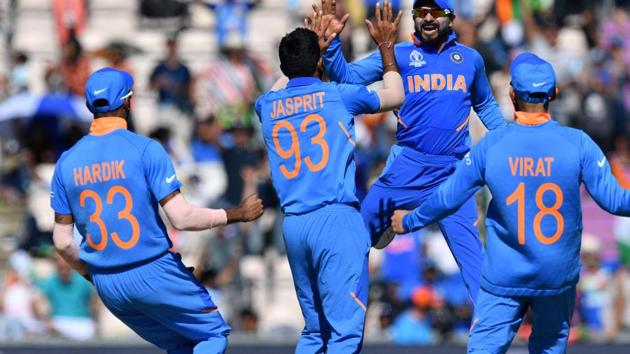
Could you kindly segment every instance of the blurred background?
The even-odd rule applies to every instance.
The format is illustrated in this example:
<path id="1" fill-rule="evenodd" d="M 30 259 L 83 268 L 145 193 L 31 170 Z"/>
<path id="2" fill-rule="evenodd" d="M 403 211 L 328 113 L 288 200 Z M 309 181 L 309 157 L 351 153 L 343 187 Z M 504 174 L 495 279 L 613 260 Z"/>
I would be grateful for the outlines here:
<path id="1" fill-rule="evenodd" d="M 96 348 L 94 343 L 128 343 L 139 339 L 103 307 L 90 285 L 54 256 L 52 241 L 53 213 L 49 206 L 50 183 L 56 159 L 86 133 L 92 118 L 84 103 L 84 83 L 91 72 L 107 65 L 130 72 L 136 80 L 130 128 L 161 142 L 174 160 L 186 199 L 197 205 L 218 208 L 236 206 L 242 197 L 257 191 L 263 199 L 267 210 L 258 222 L 192 233 L 168 230 L 175 248 L 207 288 L 237 337 L 249 343 L 294 343 L 303 325 L 284 249 L 278 200 L 273 189 L 253 103 L 280 75 L 276 48 L 282 36 L 300 24 L 310 9 L 311 0 L 26 0 L 0 0 L 0 343 L 16 348 L 32 342 L 57 343 Z M 458 41 L 481 52 L 488 76 L 506 120 L 513 120 L 513 108 L 508 96 L 509 64 L 514 56 L 527 49 L 552 62 L 557 73 L 560 95 L 552 107 L 552 116 L 561 123 L 585 130 L 606 152 L 615 175 L 626 188 L 630 188 L 630 75 L 630 1 L 612 0 L 455 0 Z M 366 327 L 367 345 L 443 345 L 465 344 L 471 319 L 471 306 L 456 265 L 438 228 L 429 228 L 417 233 L 399 236 L 383 251 L 372 250 L 370 257 L 371 290 Z M 607 215 L 583 192 L 583 265 L 571 343 L 630 343 L 630 220 Z M 362 196 L 381 170 L 394 136 L 397 120 L 388 114 L 357 117 L 357 193 Z M 374 0 L 338 0 L 340 10 L 352 15 L 341 37 L 347 59 L 357 59 L 374 48 L 362 20 L 373 13 Z M 410 0 L 393 0 L 394 7 L 404 9 L 400 32 L 401 40 L 408 40 L 413 28 Z M 477 119 L 470 126 L 475 142 L 486 132 Z M 531 327 L 525 322 L 518 334 L 517 343 L 528 337 Z M 490 195 L 484 191 L 478 194 L 479 205 L 486 206 Z"/>

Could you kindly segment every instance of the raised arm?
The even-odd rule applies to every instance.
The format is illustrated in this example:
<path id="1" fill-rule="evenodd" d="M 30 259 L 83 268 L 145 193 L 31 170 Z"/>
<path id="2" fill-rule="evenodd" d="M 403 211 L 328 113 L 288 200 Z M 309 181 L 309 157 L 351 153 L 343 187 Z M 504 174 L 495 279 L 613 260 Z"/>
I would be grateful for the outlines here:
<path id="1" fill-rule="evenodd" d="M 589 193 L 601 208 L 615 215 L 630 216 L 630 190 L 622 188 L 618 181 L 611 172 L 610 166 L 601 150 L 593 140 L 583 132 L 582 145 L 582 180 L 586 187 Z"/>
<path id="2" fill-rule="evenodd" d="M 411 212 L 402 210 L 396 210 L 392 217 L 392 225 L 394 232 L 402 234 L 420 229 L 451 214 L 460 208 L 478 189 L 484 185 L 485 155 L 484 146 L 478 146 L 483 144 L 483 140 L 461 161 L 458 164 L 455 173 L 434 192 L 422 205 Z"/>
<path id="3" fill-rule="evenodd" d="M 474 81 L 471 90 L 472 107 L 488 130 L 492 130 L 505 125 L 506 123 L 499 107 L 493 95 L 491 87 L 487 79 L 484 62 L 483 59 L 479 53 L 475 51 L 475 56 L 473 59 L 475 63 L 475 72 Z"/>
<path id="4" fill-rule="evenodd" d="M 331 16 L 331 31 L 337 34 L 335 38 L 327 49 L 321 53 L 327 74 L 330 80 L 335 82 L 365 85 L 381 80 L 383 75 L 383 69 L 380 51 L 374 52 L 364 59 L 351 63 L 347 62 L 341 50 L 341 43 L 338 38 L 345 25 L 344 19 L 347 19 L 347 13 L 339 20 L 336 15 L 336 1 L 332 1 L 330 7 L 327 6 L 326 0 L 322 0 L 322 7 L 324 12 L 324 16 Z M 375 4 L 380 10 L 380 3 Z"/>

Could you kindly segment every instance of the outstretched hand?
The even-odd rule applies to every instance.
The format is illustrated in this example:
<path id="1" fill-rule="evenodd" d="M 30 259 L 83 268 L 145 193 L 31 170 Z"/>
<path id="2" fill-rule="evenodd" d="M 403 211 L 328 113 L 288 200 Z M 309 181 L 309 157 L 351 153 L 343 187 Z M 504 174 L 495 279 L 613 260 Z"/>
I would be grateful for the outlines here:
<path id="1" fill-rule="evenodd" d="M 326 50 L 334 38 L 340 34 L 344 28 L 346 23 L 349 18 L 349 14 L 346 14 L 339 19 L 336 15 L 336 0 L 332 0 L 329 7 L 327 0 L 322 0 L 322 4 L 321 9 L 317 4 L 312 4 L 313 12 L 310 17 L 304 19 L 304 27 L 313 31 L 317 34 L 320 48 L 322 52 Z"/>
<path id="2" fill-rule="evenodd" d="M 377 2 L 375 12 L 375 16 L 376 24 L 373 24 L 370 20 L 366 19 L 365 21 L 371 36 L 379 48 L 383 45 L 386 45 L 389 49 L 397 39 L 397 33 L 402 15 L 402 11 L 399 11 L 395 19 L 393 19 L 392 8 L 391 2 L 388 0 L 384 0 L 383 11 L 381 12 L 380 2 Z"/>
<path id="3" fill-rule="evenodd" d="M 252 221 L 260 217 L 263 213 L 263 209 L 262 200 L 256 194 L 252 194 L 244 199 L 243 200 L 238 208 L 241 213 L 241 221 L 246 222 Z"/>

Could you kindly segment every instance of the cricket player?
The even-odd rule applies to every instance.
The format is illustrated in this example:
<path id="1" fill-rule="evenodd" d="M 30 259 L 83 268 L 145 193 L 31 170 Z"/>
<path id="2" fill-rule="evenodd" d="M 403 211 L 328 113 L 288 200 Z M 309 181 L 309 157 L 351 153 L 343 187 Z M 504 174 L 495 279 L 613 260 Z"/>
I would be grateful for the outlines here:
<path id="1" fill-rule="evenodd" d="M 477 51 L 458 43 L 452 29 L 455 16 L 451 0 L 414 0 L 413 15 L 415 29 L 410 41 L 400 43 L 395 46 L 396 59 L 403 81 L 405 92 L 405 100 L 398 115 L 397 144 L 392 147 L 383 172 L 371 187 L 361 205 L 361 212 L 370 232 L 374 247 L 383 248 L 391 241 L 393 234 L 386 231 L 390 225 L 391 214 L 395 208 L 412 209 L 418 206 L 454 171 L 455 165 L 469 150 L 469 137 L 468 124 L 473 108 L 487 128 L 492 130 L 505 124 L 499 108 L 494 99 L 485 73 L 483 59 Z M 475 223 L 477 218 L 475 202 L 472 197 L 459 210 L 438 223 L 459 266 L 465 283 L 473 299 L 478 289 L 483 250 Z M 354 63 L 348 64 L 343 56 L 340 40 L 334 40 L 323 56 L 325 67 L 331 81 L 365 85 L 381 80 L 383 74 L 380 53 L 376 52 Z"/>
<path id="2" fill-rule="evenodd" d="M 549 103 L 556 96 L 556 78 L 551 64 L 530 53 L 518 55 L 511 65 L 511 97 L 516 108 L 515 123 L 489 133 L 459 164 L 454 174 L 425 202 L 411 213 L 396 210 L 392 219 L 394 231 L 401 233 L 419 229 L 455 211 L 485 183 L 493 195 L 487 214 L 487 244 L 481 279 L 481 288 L 475 304 L 474 316 L 468 346 L 468 353 L 505 353 L 518 329 L 527 310 L 531 308 L 533 315 L 533 326 L 529 341 L 529 353 L 565 353 L 580 269 L 581 218 L 580 187 L 582 183 L 596 202 L 611 214 L 630 216 L 630 191 L 622 189 L 614 177 L 603 153 L 588 135 L 580 130 L 560 126 L 548 113 Z"/>
<path id="3" fill-rule="evenodd" d="M 52 183 L 51 204 L 55 212 L 54 244 L 58 252 L 74 269 L 93 282 L 103 302 L 110 311 L 143 338 L 171 354 L 209 354 L 224 353 L 230 328 L 224 321 L 208 293 L 181 261 L 179 255 L 168 252 L 172 246 L 158 212 L 158 204 L 162 207 L 173 226 L 180 230 L 201 230 L 228 223 L 254 220 L 262 214 L 262 202 L 254 195 L 247 197 L 237 209 L 214 210 L 195 207 L 187 203 L 179 191 L 181 186 L 169 157 L 160 144 L 146 137 L 130 132 L 126 128 L 131 103 L 133 80 L 128 73 L 110 68 L 105 68 L 93 73 L 86 82 L 85 93 L 88 108 L 95 114 L 89 133 L 62 155 L 57 163 Z M 73 224 L 83 236 L 79 246 L 73 241 Z"/>
<path id="4" fill-rule="evenodd" d="M 355 164 L 353 155 L 355 146 L 354 115 L 390 110 L 401 104 L 404 96 L 401 78 L 397 70 L 392 43 L 395 39 L 400 16 L 393 20 L 390 5 L 387 1 L 382 19 L 379 8 L 376 24 L 368 26 L 372 37 L 381 49 L 383 64 L 385 70 L 383 88 L 372 91 L 363 86 L 322 82 L 319 78 L 317 67 L 321 51 L 329 44 L 334 35 L 325 40 L 321 34 L 301 27 L 286 35 L 281 41 L 279 48 L 281 70 L 289 80 L 285 89 L 267 92 L 258 99 L 255 106 L 261 121 L 264 140 L 267 147 L 273 184 L 279 197 L 284 215 L 283 229 L 285 244 L 297 295 L 306 324 L 294 352 L 301 354 L 342 354 L 361 353 L 368 292 L 368 255 L 370 247 L 369 234 L 358 211 L 359 203 L 355 195 Z"/>

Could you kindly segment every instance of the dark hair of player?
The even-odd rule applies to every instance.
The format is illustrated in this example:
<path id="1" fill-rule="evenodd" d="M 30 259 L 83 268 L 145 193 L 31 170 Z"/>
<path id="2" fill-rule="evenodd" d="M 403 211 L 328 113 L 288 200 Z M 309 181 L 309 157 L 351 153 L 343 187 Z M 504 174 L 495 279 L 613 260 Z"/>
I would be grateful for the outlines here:
<path id="1" fill-rule="evenodd" d="M 293 31 L 282 38 L 279 48 L 280 66 L 281 70 L 289 79 L 297 77 L 312 77 L 316 71 L 318 62 L 320 57 L 320 50 L 317 36 L 313 31 L 303 28 L 298 28 Z"/>

